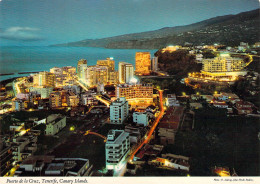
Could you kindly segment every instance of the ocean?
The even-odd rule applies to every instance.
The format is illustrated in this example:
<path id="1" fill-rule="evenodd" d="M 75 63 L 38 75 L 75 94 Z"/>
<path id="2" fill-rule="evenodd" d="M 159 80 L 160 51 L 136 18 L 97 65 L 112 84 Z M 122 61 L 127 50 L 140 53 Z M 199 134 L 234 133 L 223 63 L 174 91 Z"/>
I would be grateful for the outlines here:
<path id="1" fill-rule="evenodd" d="M 105 59 L 109 57 L 113 57 L 115 61 L 115 67 L 117 70 L 119 61 L 124 61 L 135 65 L 135 52 L 142 52 L 146 51 L 151 53 L 152 56 L 157 50 L 146 50 L 124 49 L 109 49 L 101 48 L 79 47 L 52 47 L 46 46 L 22 47 L 14 46 L 12 47 L 0 47 L 0 74 L 6 74 L 15 73 L 10 75 L 4 75 L 0 76 L 0 81 L 1 81 L 15 77 L 25 76 L 31 74 L 17 74 L 23 72 L 28 72 L 49 71 L 53 67 L 73 66 L 76 67 L 78 59 L 87 59 L 87 65 L 95 65 L 97 60 Z"/>

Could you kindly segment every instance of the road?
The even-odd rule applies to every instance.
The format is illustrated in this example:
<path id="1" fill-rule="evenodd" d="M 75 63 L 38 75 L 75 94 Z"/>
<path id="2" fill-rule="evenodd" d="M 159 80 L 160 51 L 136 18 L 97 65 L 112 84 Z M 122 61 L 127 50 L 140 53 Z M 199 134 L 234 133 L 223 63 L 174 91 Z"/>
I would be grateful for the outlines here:
<path id="1" fill-rule="evenodd" d="M 157 90 L 159 91 L 160 105 L 160 112 L 158 116 L 150 129 L 148 133 L 147 133 L 145 138 L 139 145 L 132 153 L 130 157 L 130 161 L 131 163 L 135 155 L 143 146 L 145 144 L 149 143 L 150 140 L 153 133 L 159 122 L 163 116 L 164 114 L 163 97 L 163 90 Z"/>

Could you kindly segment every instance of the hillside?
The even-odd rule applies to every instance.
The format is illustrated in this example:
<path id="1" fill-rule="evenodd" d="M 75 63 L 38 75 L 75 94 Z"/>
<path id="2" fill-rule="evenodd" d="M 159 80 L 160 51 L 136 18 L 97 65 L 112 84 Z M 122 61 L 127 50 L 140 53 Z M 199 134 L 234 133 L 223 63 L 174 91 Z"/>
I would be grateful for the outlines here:
<path id="1" fill-rule="evenodd" d="M 183 45 L 186 43 L 191 43 L 196 45 L 217 43 L 231 46 L 238 45 L 241 41 L 246 42 L 252 44 L 260 40 L 259 30 L 260 24 L 259 9 L 251 11 L 245 12 L 235 15 L 231 15 L 221 16 L 213 18 L 196 23 L 184 26 L 168 27 L 153 31 L 122 35 L 118 36 L 99 39 L 88 39 L 80 41 L 63 44 L 53 45 L 56 46 L 65 46 L 98 47 L 113 48 L 136 49 L 158 49 L 164 47 L 168 45 Z"/>

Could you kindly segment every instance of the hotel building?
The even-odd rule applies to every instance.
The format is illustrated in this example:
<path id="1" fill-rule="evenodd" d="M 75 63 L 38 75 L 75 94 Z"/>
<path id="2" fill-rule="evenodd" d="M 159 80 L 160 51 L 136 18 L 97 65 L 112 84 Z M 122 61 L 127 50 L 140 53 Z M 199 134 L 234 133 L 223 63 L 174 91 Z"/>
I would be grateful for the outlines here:
<path id="1" fill-rule="evenodd" d="M 130 142 L 129 133 L 127 133 L 122 130 L 110 130 L 107 136 L 107 140 L 105 148 L 106 148 L 106 169 L 109 170 L 120 170 L 124 165 L 124 161 L 130 150 Z"/>
<path id="2" fill-rule="evenodd" d="M 129 83 L 130 81 L 134 76 L 134 68 L 132 64 L 124 62 L 119 62 L 118 68 L 119 78 L 119 83 Z"/>
<path id="3" fill-rule="evenodd" d="M 150 52 L 136 52 L 135 59 L 135 73 L 138 75 L 149 75 L 151 71 L 151 56 Z"/>
<path id="4" fill-rule="evenodd" d="M 44 71 L 45 72 L 39 72 L 39 73 L 34 75 L 33 78 L 33 86 L 36 87 L 52 87 L 56 86 L 54 84 L 54 79 L 55 77 L 53 73 L 48 72 Z"/>
<path id="5" fill-rule="evenodd" d="M 154 104 L 153 103 L 153 85 L 151 84 L 135 84 L 131 85 L 125 84 L 118 84 L 116 88 L 116 98 L 125 97 L 131 107 L 135 108 L 137 107 L 141 109 L 144 109 L 150 105 Z"/>
<path id="6" fill-rule="evenodd" d="M 110 106 L 110 122 L 113 124 L 122 124 L 124 120 L 128 117 L 129 110 L 128 107 L 128 103 L 124 97 L 122 97 L 112 102 L 112 104 Z"/>
<path id="7" fill-rule="evenodd" d="M 105 60 L 98 60 L 97 62 L 97 66 L 106 66 L 107 67 L 109 72 L 112 71 L 116 70 L 115 69 L 115 60 L 114 62 L 113 58 L 108 58 Z"/>
<path id="8" fill-rule="evenodd" d="M 83 81 L 84 82 L 86 81 L 86 77 L 87 65 L 87 60 L 83 59 L 82 59 L 78 61 L 77 68 L 77 72 L 79 80 Z"/>
<path id="9" fill-rule="evenodd" d="M 76 73 L 76 68 L 71 66 L 68 66 L 64 67 L 60 67 L 62 68 L 55 67 L 50 69 L 50 73 L 53 73 L 55 76 L 55 87 L 62 87 L 68 85 L 74 85 L 74 82 L 71 78 L 70 80 L 69 74 L 74 76 Z"/>
<path id="10" fill-rule="evenodd" d="M 87 69 L 87 82 L 88 86 L 97 86 L 98 84 L 102 84 L 106 85 L 108 82 L 108 68 L 105 66 L 89 66 Z"/>
<path id="11" fill-rule="evenodd" d="M 237 77 L 241 75 L 242 76 L 246 75 L 247 72 L 243 69 L 247 66 L 246 65 L 242 58 L 234 58 L 229 56 L 231 55 L 227 54 L 224 53 L 219 56 L 212 59 L 203 59 L 202 61 L 203 67 L 201 71 L 201 73 L 197 73 L 189 74 L 190 77 L 199 78 L 201 78 L 205 80 L 223 81 L 230 82 L 236 80 Z"/>

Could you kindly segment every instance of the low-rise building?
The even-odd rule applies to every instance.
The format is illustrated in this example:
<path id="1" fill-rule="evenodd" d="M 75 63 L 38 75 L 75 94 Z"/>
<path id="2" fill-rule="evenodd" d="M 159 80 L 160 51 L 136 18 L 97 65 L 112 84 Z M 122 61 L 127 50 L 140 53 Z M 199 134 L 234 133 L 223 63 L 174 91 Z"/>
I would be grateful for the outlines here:
<path id="1" fill-rule="evenodd" d="M 51 108 L 55 108 L 63 106 L 62 105 L 62 97 L 60 92 L 55 92 L 50 94 L 49 103 Z"/>
<path id="2" fill-rule="evenodd" d="M 237 108 L 238 114 L 250 114 L 254 111 L 253 110 L 254 105 L 252 103 L 245 101 L 239 100 L 241 101 L 237 101 L 235 105 L 236 110 Z"/>
<path id="3" fill-rule="evenodd" d="M 3 142 L 1 142 L 0 147 L 0 176 L 3 176 L 14 166 L 12 165 L 13 161 L 12 148 L 11 146 L 7 146 L 3 145 Z"/>
<path id="4" fill-rule="evenodd" d="M 139 142 L 141 138 L 144 133 L 143 130 L 144 132 L 143 128 L 145 127 L 140 127 L 136 126 L 134 127 L 130 125 L 126 126 L 125 127 L 125 132 L 129 133 L 130 141 L 131 144 L 135 144 Z"/>
<path id="5" fill-rule="evenodd" d="M 24 135 L 22 136 L 13 138 L 12 143 L 12 149 L 13 159 L 16 161 L 21 161 L 32 155 L 37 149 L 37 143 L 38 137 L 34 135 Z"/>
<path id="6" fill-rule="evenodd" d="M 138 124 L 140 124 L 144 126 L 148 126 L 149 123 L 147 113 L 145 112 L 134 112 L 133 115 L 133 122 L 134 122 Z"/>
<path id="7" fill-rule="evenodd" d="M 53 90 L 53 87 L 44 87 L 38 86 L 36 87 L 30 87 L 29 90 L 30 92 L 34 92 L 41 95 L 41 98 L 44 99 L 49 98 L 49 97 Z"/>
<path id="8" fill-rule="evenodd" d="M 173 144 L 175 140 L 175 135 L 183 118 L 184 111 L 184 107 L 180 106 L 178 107 L 169 107 L 165 114 L 161 120 L 158 126 L 159 130 L 159 134 L 161 144 L 165 145 L 169 144 Z"/>
<path id="9" fill-rule="evenodd" d="M 37 155 L 39 156 L 33 156 L 29 157 L 21 163 L 19 169 L 15 171 L 15 176 L 89 176 L 91 173 L 92 165 L 89 164 L 89 160 L 88 159 L 80 158 L 56 158 L 53 156 Z"/>
<path id="10" fill-rule="evenodd" d="M 129 110 L 128 109 L 128 101 L 123 97 L 122 97 L 112 102 L 112 104 L 110 106 L 110 122 L 114 124 L 122 124 L 124 120 L 128 117 Z"/>
<path id="11" fill-rule="evenodd" d="M 17 100 L 13 100 L 12 103 L 12 110 L 15 111 L 20 111 L 25 109 L 25 105 L 23 100 L 21 100 L 15 99 Z"/>
<path id="12" fill-rule="evenodd" d="M 163 145 L 154 145 L 146 144 L 136 155 L 134 159 L 137 160 L 143 160 L 143 159 L 145 156 L 150 157 L 156 157 L 160 154 L 161 154 L 162 151 L 164 147 Z"/>
<path id="13" fill-rule="evenodd" d="M 81 103 L 84 105 L 89 106 L 96 105 L 98 104 L 98 100 L 96 98 L 96 93 L 94 92 L 90 93 L 85 93 L 81 95 Z"/>
<path id="14" fill-rule="evenodd" d="M 60 130 L 66 126 L 66 116 L 62 116 L 61 114 L 53 114 L 49 116 L 48 116 L 46 120 L 46 125 L 45 134 L 48 135 L 53 135 L 57 134 Z"/>
<path id="15" fill-rule="evenodd" d="M 195 103 L 190 103 L 190 108 L 193 109 L 198 109 L 203 107 L 201 103 L 197 103 L 193 102 Z"/>
<path id="16" fill-rule="evenodd" d="M 70 91 L 67 95 L 67 105 L 71 107 L 74 107 L 79 105 L 79 97 L 75 94 L 71 92 Z"/>
<path id="17" fill-rule="evenodd" d="M 177 99 L 175 94 L 167 94 L 166 102 L 166 106 L 170 107 L 175 106 L 180 106 L 180 104 L 178 100 Z"/>
<path id="18" fill-rule="evenodd" d="M 228 103 L 227 105 L 225 101 L 214 100 L 213 99 L 212 104 L 214 107 L 227 109 L 228 107 Z"/>
<path id="19" fill-rule="evenodd" d="M 111 170 L 118 170 L 122 168 L 123 167 L 123 163 L 130 150 L 130 144 L 129 133 L 125 132 L 122 130 L 110 130 L 107 136 L 107 140 L 105 148 L 106 148 L 106 169 Z"/>
<path id="20" fill-rule="evenodd" d="M 184 156 L 172 154 L 167 153 L 169 154 L 162 154 L 162 157 L 158 157 L 155 159 L 149 161 L 148 164 L 157 166 L 157 167 L 165 169 L 173 169 L 187 171 L 187 173 L 190 169 L 189 158 Z"/>

